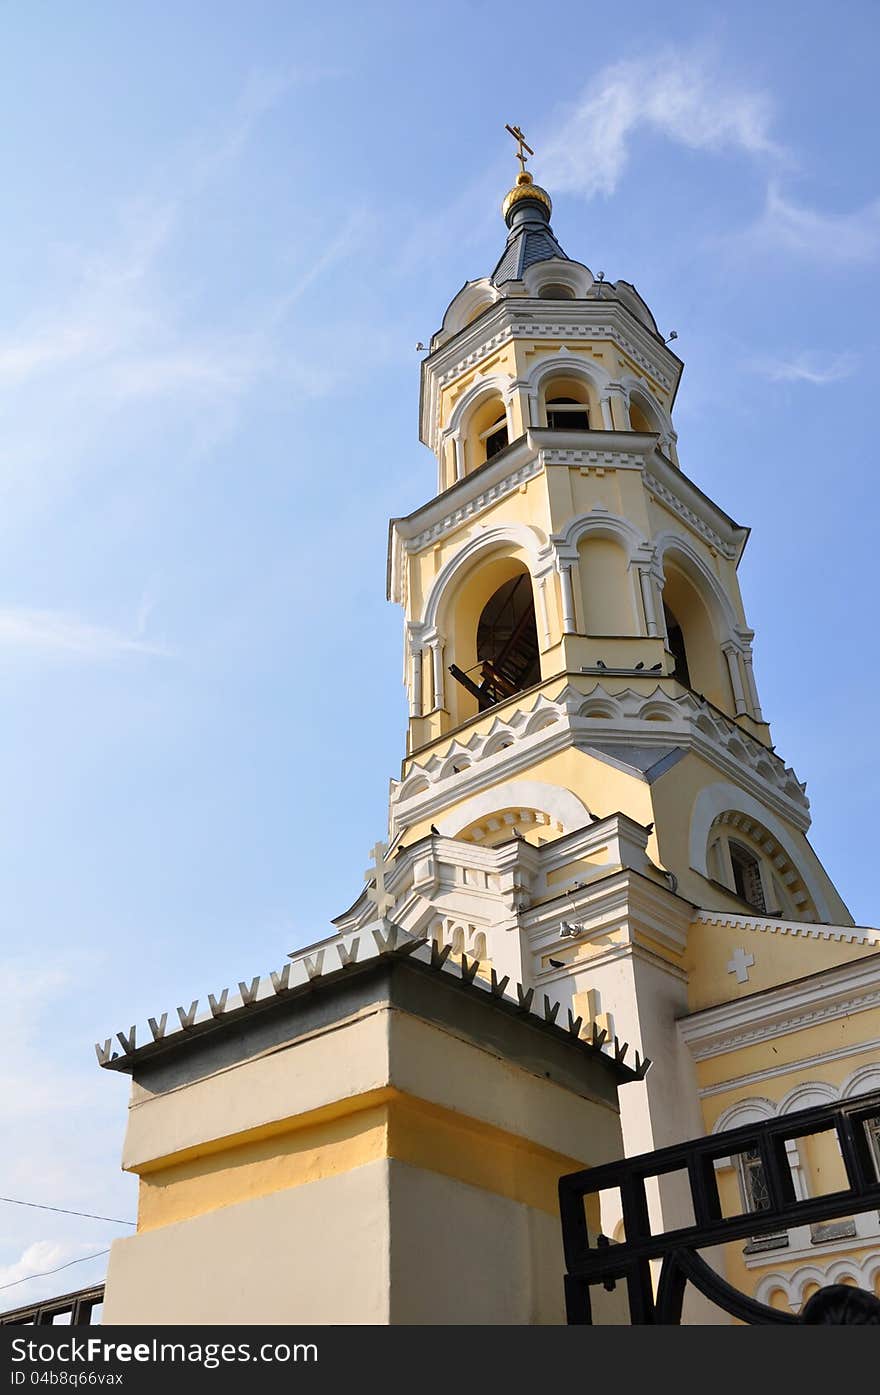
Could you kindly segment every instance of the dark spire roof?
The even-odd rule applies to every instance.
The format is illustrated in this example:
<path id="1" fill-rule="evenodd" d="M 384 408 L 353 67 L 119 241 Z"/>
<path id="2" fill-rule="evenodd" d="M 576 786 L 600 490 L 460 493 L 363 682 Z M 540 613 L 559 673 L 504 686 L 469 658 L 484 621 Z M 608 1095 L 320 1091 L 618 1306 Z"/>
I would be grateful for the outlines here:
<path id="1" fill-rule="evenodd" d="M 569 260 L 554 235 L 549 221 L 552 206 L 549 194 L 531 181 L 531 176 L 524 172 L 518 177 L 517 186 L 508 193 L 501 208 L 510 231 L 504 251 L 490 278 L 497 287 L 510 280 L 519 280 L 528 266 L 554 257 Z"/>

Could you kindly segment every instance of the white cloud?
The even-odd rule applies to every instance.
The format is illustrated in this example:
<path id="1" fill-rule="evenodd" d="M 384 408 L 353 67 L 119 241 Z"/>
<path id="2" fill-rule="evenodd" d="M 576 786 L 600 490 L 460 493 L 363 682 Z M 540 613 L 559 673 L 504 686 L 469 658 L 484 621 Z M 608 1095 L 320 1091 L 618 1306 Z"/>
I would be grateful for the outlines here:
<path id="1" fill-rule="evenodd" d="M 818 387 L 840 381 L 852 375 L 857 365 L 857 357 L 850 353 L 837 354 L 829 358 L 805 351 L 788 358 L 768 356 L 752 360 L 747 366 L 753 371 L 762 375 L 772 382 L 804 382 Z"/>
<path id="2" fill-rule="evenodd" d="M 34 1296 L 33 1291 L 24 1281 L 35 1280 L 50 1271 L 81 1262 L 105 1249 L 106 1245 L 73 1245 L 45 1240 L 41 1240 L 28 1245 L 18 1259 L 7 1265 L 0 1265 L 0 1307 L 11 1308 L 25 1304 Z M 54 1281 L 46 1287 L 51 1291 L 58 1281 Z M 14 1292 L 15 1287 L 22 1291 L 17 1299 Z"/>
<path id="3" fill-rule="evenodd" d="M 128 635 L 104 626 L 96 625 L 70 613 L 10 606 L 0 606 L 0 651 L 34 652 L 94 660 L 106 660 L 128 653 L 165 655 L 169 652 L 161 645 L 147 641 L 142 634 Z"/>
<path id="4" fill-rule="evenodd" d="M 775 183 L 770 184 L 763 216 L 750 231 L 751 240 L 830 265 L 856 265 L 874 260 L 880 252 L 880 199 L 875 199 L 860 209 L 844 213 L 825 213 L 803 205 L 799 205 L 783 195 Z"/>
<path id="5" fill-rule="evenodd" d="M 747 89 L 725 74 L 706 50 L 680 52 L 668 47 L 650 57 L 625 60 L 601 70 L 570 111 L 559 128 L 541 143 L 540 159 L 541 179 L 551 188 L 590 196 L 613 193 L 628 162 L 632 140 L 638 130 L 651 129 L 688 148 L 712 151 L 739 150 L 760 157 L 781 157 L 784 153 L 769 135 L 771 108 L 767 94 Z"/>

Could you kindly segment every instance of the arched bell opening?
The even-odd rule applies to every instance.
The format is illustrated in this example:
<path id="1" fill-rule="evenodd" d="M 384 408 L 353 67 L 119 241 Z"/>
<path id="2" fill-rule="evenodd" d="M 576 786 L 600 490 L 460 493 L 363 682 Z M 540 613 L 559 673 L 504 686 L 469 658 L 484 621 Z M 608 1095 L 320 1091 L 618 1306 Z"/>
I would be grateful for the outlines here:
<path id="1" fill-rule="evenodd" d="M 542 400 L 543 424 L 550 430 L 585 431 L 591 429 L 600 419 L 597 401 L 586 380 L 576 375 L 553 376 L 543 386 L 541 396 Z"/>
<path id="2" fill-rule="evenodd" d="M 450 672 L 456 681 L 450 696 L 451 717 L 456 725 L 540 681 L 541 669 L 531 576 L 524 564 L 515 558 L 505 557 L 484 564 L 464 584 L 454 599 Z"/>
<path id="3" fill-rule="evenodd" d="M 663 606 L 667 629 L 667 648 L 675 663 L 675 678 L 704 696 L 723 711 L 733 715 L 734 709 L 733 695 L 726 661 L 722 649 L 717 619 L 699 584 L 672 558 L 664 559 L 665 583 L 663 591 Z"/>

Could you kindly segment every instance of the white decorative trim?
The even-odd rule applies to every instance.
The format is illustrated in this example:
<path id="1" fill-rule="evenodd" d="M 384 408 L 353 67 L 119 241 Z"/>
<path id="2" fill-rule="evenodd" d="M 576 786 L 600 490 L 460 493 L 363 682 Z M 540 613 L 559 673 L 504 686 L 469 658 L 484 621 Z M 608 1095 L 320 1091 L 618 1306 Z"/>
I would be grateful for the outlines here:
<path id="1" fill-rule="evenodd" d="M 867 1040 L 836 1049 L 824 1050 L 819 1054 L 800 1058 L 795 1062 L 772 1067 L 731 1078 L 716 1085 L 700 1088 L 697 1093 L 701 1099 L 729 1093 L 734 1090 L 763 1084 L 769 1080 L 801 1070 L 809 1070 L 825 1066 L 829 1062 L 840 1060 L 868 1051 L 880 1049 L 880 1038 Z"/>
<path id="2" fill-rule="evenodd" d="M 871 955 L 768 990 L 756 993 L 700 1011 L 678 1021 L 678 1030 L 695 1060 L 702 1060 L 781 1036 L 800 1029 L 874 1007 L 880 1002 L 880 955 Z M 698 911 L 694 920 L 711 925 L 728 925 L 739 930 L 753 930 L 799 935 L 809 938 L 831 938 L 850 943 L 880 943 L 880 932 L 862 927 L 841 927 L 754 920 L 747 917 Z M 795 1069 L 790 1064 L 784 1071 Z"/>
<path id="3" fill-rule="evenodd" d="M 575 745 L 580 749 L 628 744 L 658 748 L 658 757 L 672 746 L 691 749 L 726 776 L 739 780 L 741 789 L 751 790 L 764 808 L 773 808 L 797 827 L 809 827 L 808 803 L 793 771 L 729 719 L 709 709 L 688 692 L 674 697 L 659 685 L 649 694 L 629 689 L 612 694 L 597 682 L 586 693 L 569 684 L 552 699 L 542 692 L 527 705 L 506 704 L 484 730 L 464 732 L 438 755 L 436 742 L 426 754 L 414 756 L 404 781 L 391 784 L 391 814 L 394 829 L 418 822 L 447 806 L 452 798 L 474 793 L 485 784 L 529 767 L 538 758 Z M 461 757 L 471 768 L 446 785 L 450 762 L 457 764 Z"/>
<path id="4" fill-rule="evenodd" d="M 545 813 L 561 825 L 566 833 L 582 828 L 590 822 L 590 814 L 583 802 L 567 788 L 540 781 L 510 781 L 494 786 L 490 790 L 477 795 L 457 806 L 453 812 L 440 819 L 438 826 L 441 834 L 447 837 L 455 837 L 472 823 L 497 811 L 510 808 L 521 808 Z"/>
<path id="5" fill-rule="evenodd" d="M 804 1302 L 804 1293 L 807 1286 L 814 1283 L 819 1287 L 839 1283 L 848 1278 L 853 1279 L 857 1286 L 872 1293 L 880 1270 L 880 1249 L 868 1255 L 835 1260 L 827 1266 L 817 1262 L 819 1256 L 814 1248 L 810 1255 L 811 1262 L 791 1271 L 779 1271 L 764 1275 L 756 1287 L 755 1298 L 765 1304 L 776 1289 L 783 1292 L 793 1312 L 799 1311 Z M 795 1255 L 776 1252 L 771 1256 L 755 1257 L 747 1262 L 750 1267 L 769 1262 L 778 1264 L 781 1259 L 800 1258 L 803 1251 Z M 860 1240 L 850 1240 L 840 1248 L 866 1247 L 877 1242 L 874 1237 L 865 1237 Z"/>
<path id="6" fill-rule="evenodd" d="M 405 547 L 408 554 L 417 553 L 434 544 L 446 534 L 516 490 L 540 473 L 543 467 L 543 453 L 539 452 L 533 459 L 494 482 L 479 492 L 459 504 L 414 537 L 405 541 Z"/>
<path id="7" fill-rule="evenodd" d="M 644 481 L 647 488 L 658 500 L 679 517 L 706 542 L 717 550 L 728 560 L 733 560 L 737 554 L 737 549 L 723 538 L 697 513 L 655 475 L 646 469 L 644 473 Z"/>
<path id="8" fill-rule="evenodd" d="M 439 609 L 445 593 L 461 569 L 470 565 L 477 556 L 507 547 L 513 547 L 525 553 L 532 579 L 536 579 L 552 566 L 552 551 L 540 530 L 532 525 L 512 522 L 474 530 L 467 542 L 447 561 L 435 578 L 425 602 L 422 623 L 431 629 L 437 626 Z"/>

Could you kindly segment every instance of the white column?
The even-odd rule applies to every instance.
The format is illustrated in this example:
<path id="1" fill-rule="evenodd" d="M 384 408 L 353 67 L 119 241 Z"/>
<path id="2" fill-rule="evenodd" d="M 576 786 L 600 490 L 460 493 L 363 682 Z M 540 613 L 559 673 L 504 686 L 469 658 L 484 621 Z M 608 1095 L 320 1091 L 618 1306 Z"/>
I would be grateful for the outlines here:
<path id="1" fill-rule="evenodd" d="M 411 711 L 411 716 L 418 717 L 422 716 L 423 696 L 423 651 L 420 645 L 412 649 L 411 658 L 412 662 Z"/>
<path id="2" fill-rule="evenodd" d="M 603 427 L 607 430 L 613 430 L 614 427 L 609 397 L 607 395 L 600 398 L 600 405 L 603 421 Z"/>
<path id="3" fill-rule="evenodd" d="M 572 578 L 572 564 L 568 562 L 559 562 L 558 567 L 560 578 L 562 606 L 563 634 L 576 634 L 576 624 Z"/>
<path id="4" fill-rule="evenodd" d="M 737 649 L 732 643 L 722 647 L 727 662 L 735 703 L 735 711 L 737 716 L 747 713 L 747 706 L 739 662 L 739 654 Z"/>
<path id="5" fill-rule="evenodd" d="M 431 641 L 431 648 L 433 668 L 433 708 L 438 709 L 445 707 L 445 693 L 443 663 L 443 644 L 441 639 L 437 637 Z"/>
<path id="6" fill-rule="evenodd" d="M 455 475 L 456 481 L 464 478 L 466 469 L 465 462 L 464 442 L 459 428 L 452 433 L 455 463 Z"/>
<path id="7" fill-rule="evenodd" d="M 746 685 L 755 721 L 760 722 L 764 721 L 761 707 L 759 702 L 753 668 L 753 657 L 750 649 L 745 649 L 742 655 Z"/>
<path id="8" fill-rule="evenodd" d="M 648 635 L 650 637 L 656 637 L 659 633 L 653 581 L 649 567 L 640 566 L 638 570 Z"/>
<path id="9" fill-rule="evenodd" d="M 538 613 L 542 634 L 542 648 L 549 648 L 551 641 L 546 591 L 547 574 L 545 574 L 536 578 L 537 584 Z"/>

